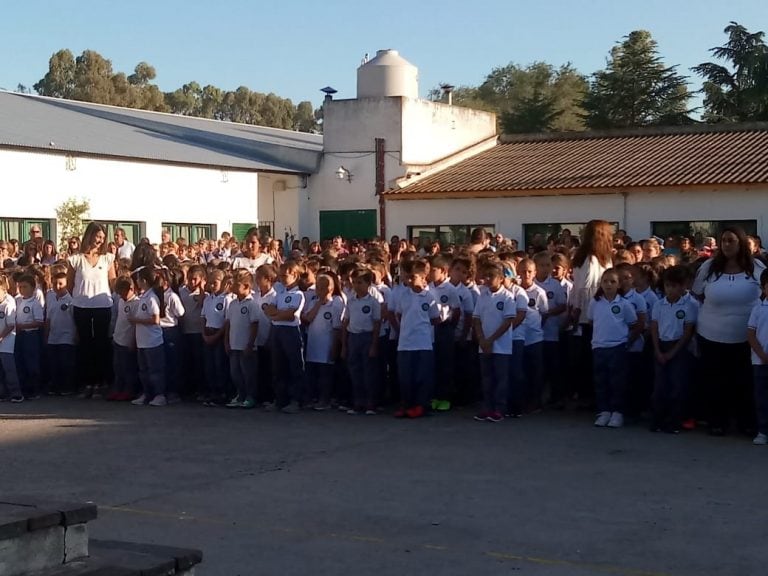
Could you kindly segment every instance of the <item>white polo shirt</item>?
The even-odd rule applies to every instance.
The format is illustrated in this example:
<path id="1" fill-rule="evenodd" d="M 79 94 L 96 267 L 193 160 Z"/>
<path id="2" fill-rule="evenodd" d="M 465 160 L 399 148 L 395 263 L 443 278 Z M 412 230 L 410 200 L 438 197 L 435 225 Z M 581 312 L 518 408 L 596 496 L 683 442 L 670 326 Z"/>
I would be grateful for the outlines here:
<path id="1" fill-rule="evenodd" d="M 410 289 L 402 284 L 397 284 L 392 287 L 389 295 L 389 299 L 387 303 L 389 311 L 393 313 L 393 314 L 397 312 L 398 302 L 403 293 Z M 390 326 L 389 341 L 397 341 L 399 338 L 399 331 L 394 326 Z"/>
<path id="2" fill-rule="evenodd" d="M 305 356 L 307 362 L 326 364 L 333 364 L 332 354 L 334 331 L 340 330 L 344 305 L 342 298 L 334 295 L 330 301 L 321 305 L 316 316 L 307 328 L 307 342 Z"/>
<path id="3" fill-rule="evenodd" d="M 461 315 L 456 327 L 455 336 L 456 341 L 458 341 L 463 329 L 466 316 L 472 317 L 475 305 L 475 300 L 469 289 L 464 284 L 460 283 L 454 286 L 459 302 L 459 307 L 461 311 Z M 470 327 L 470 337 L 472 330 Z"/>
<path id="4" fill-rule="evenodd" d="M 433 333 L 431 320 L 439 317 L 439 310 L 433 293 L 425 289 L 418 293 L 409 288 L 403 292 L 398 300 L 396 313 L 400 315 L 400 332 L 398 344 L 398 351 L 420 351 L 433 349 Z"/>
<path id="5" fill-rule="evenodd" d="M 117 298 L 117 305 L 116 318 L 113 336 L 113 342 L 118 345 L 129 348 L 135 347 L 136 343 L 135 327 L 128 320 L 135 315 L 139 302 L 139 298 L 134 295 L 131 299 L 127 301 L 121 298 Z"/>
<path id="6" fill-rule="evenodd" d="M 354 295 L 347 300 L 347 320 L 348 318 L 347 331 L 350 333 L 356 334 L 368 332 L 372 332 L 374 327 L 374 323 L 381 320 L 381 305 L 377 298 L 369 293 L 361 298 Z"/>
<path id="7" fill-rule="evenodd" d="M 163 336 L 162 329 L 159 324 L 145 325 L 147 324 L 135 324 L 136 344 L 137 348 L 142 349 L 149 349 L 158 347 L 163 345 Z M 149 319 L 160 314 L 160 305 L 158 297 L 153 290 L 148 290 L 140 296 L 139 301 L 134 311 L 134 317 L 137 319 Z"/>
<path id="8" fill-rule="evenodd" d="M 539 343 L 544 341 L 544 334 L 542 318 L 542 314 L 546 314 L 549 308 L 546 292 L 534 282 L 530 287 L 524 290 L 528 298 L 527 305 L 528 305 L 525 318 L 523 322 L 524 328 L 526 346 Z"/>
<path id="9" fill-rule="evenodd" d="M 597 300 L 591 298 L 587 312 L 587 319 L 593 323 L 592 349 L 596 349 L 613 347 L 628 343 L 629 327 L 637 322 L 637 316 L 633 306 L 624 298 L 618 294 L 610 303 L 604 296 Z"/>
<path id="10" fill-rule="evenodd" d="M 384 283 L 374 286 L 381 298 L 380 303 L 382 306 L 382 311 L 385 305 L 387 310 L 390 311 L 390 302 L 392 289 Z M 391 327 L 387 317 L 382 315 L 380 332 L 380 336 L 384 336 Z"/>
<path id="11" fill-rule="evenodd" d="M 116 255 L 118 259 L 131 259 L 133 254 L 135 250 L 135 246 L 131 243 L 125 240 L 122 246 L 118 247 Z"/>
<path id="12" fill-rule="evenodd" d="M 685 326 L 695 324 L 697 320 L 698 308 L 692 299 L 683 296 L 673 303 L 664 298 L 657 301 L 651 312 L 651 321 L 657 323 L 658 329 L 659 339 L 664 342 L 669 342 L 676 341 L 682 338 L 684 334 Z"/>
<path id="13" fill-rule="evenodd" d="M 637 293 L 645 299 L 647 306 L 647 310 L 652 310 L 655 303 L 659 301 L 659 297 L 650 287 L 643 291 Z"/>
<path id="14" fill-rule="evenodd" d="M 255 258 L 249 258 L 242 255 L 234 258 L 232 265 L 232 270 L 243 269 L 247 269 L 251 274 L 255 274 L 257 269 L 264 264 L 270 264 L 274 261 L 268 254 L 260 254 Z"/>
<path id="15" fill-rule="evenodd" d="M 206 294 L 202 306 L 201 316 L 204 320 L 204 326 L 217 331 L 223 327 L 226 319 L 226 310 L 229 303 L 229 299 L 227 293 L 223 292 L 219 294 Z"/>
<path id="16" fill-rule="evenodd" d="M 201 334 L 203 330 L 204 322 L 201 314 L 204 296 L 203 293 L 192 294 L 187 286 L 182 286 L 179 291 L 179 295 L 185 312 L 181 319 L 181 325 L 182 333 L 187 334 Z"/>
<path id="17" fill-rule="evenodd" d="M 450 319 L 453 311 L 461 307 L 456 287 L 446 279 L 441 284 L 437 285 L 430 283 L 428 289 L 434 294 L 438 307 L 440 321 L 444 322 Z"/>
<path id="18" fill-rule="evenodd" d="M 294 311 L 292 320 L 272 321 L 273 326 L 300 326 L 300 315 L 303 309 L 305 301 L 304 293 L 296 286 L 287 290 L 277 296 L 276 303 L 277 309 L 281 311 L 293 309 Z"/>
<path id="19" fill-rule="evenodd" d="M 750 314 L 748 322 L 748 329 L 755 331 L 757 340 L 762 347 L 764 351 L 768 352 L 768 301 L 764 300 L 754 306 Z M 753 350 L 751 354 L 753 365 L 760 366 L 764 364 Z"/>
<path id="20" fill-rule="evenodd" d="M 511 294 L 515 302 L 518 316 L 522 311 L 527 317 L 529 299 L 526 291 L 516 284 L 512 284 L 510 288 L 507 289 Z M 523 322 L 514 329 L 512 335 L 514 341 L 525 341 L 526 337 L 526 330 L 525 321 L 523 318 Z"/>
<path id="21" fill-rule="evenodd" d="M 276 302 L 277 295 L 273 287 L 263 295 L 258 293 L 255 298 L 257 305 L 259 317 L 258 322 L 257 347 L 265 346 L 268 342 L 272 324 L 270 318 L 266 316 L 265 309 L 270 305 L 274 305 Z"/>
<path id="22" fill-rule="evenodd" d="M 567 295 L 565 287 L 556 279 L 550 276 L 543 281 L 536 280 L 536 284 L 545 292 L 547 298 L 548 308 L 550 310 L 567 304 Z M 567 313 L 567 310 L 556 316 L 548 316 L 544 322 L 543 327 L 543 340 L 547 342 L 558 342 L 560 339 L 560 330 L 563 323 L 563 319 Z"/>
<path id="23" fill-rule="evenodd" d="M 226 313 L 226 318 L 229 323 L 229 345 L 231 350 L 239 351 L 243 351 L 247 348 L 250 335 L 251 326 L 259 322 L 259 311 L 258 304 L 250 294 L 242 300 L 238 299 L 231 302 L 228 307 Z M 254 345 L 258 345 L 256 340 Z"/>
<path id="24" fill-rule="evenodd" d="M 17 301 L 16 320 L 16 325 L 23 324 L 28 324 L 34 322 L 43 322 L 45 318 L 44 310 L 37 297 L 34 293 L 30 298 L 25 299 L 20 297 Z M 22 330 L 25 331 L 32 331 L 30 330 Z"/>
<path id="25" fill-rule="evenodd" d="M 502 286 L 495 293 L 487 289 L 481 292 L 477 300 L 473 313 L 473 318 L 479 318 L 482 327 L 483 334 L 487 337 L 492 335 L 506 319 L 515 318 L 517 312 L 515 300 L 510 292 Z M 492 354 L 512 355 L 512 345 L 512 330 L 510 329 L 492 343 Z"/>
<path id="26" fill-rule="evenodd" d="M 73 300 L 69 292 L 59 298 L 53 293 L 52 297 L 47 299 L 46 308 L 46 315 L 49 326 L 47 343 L 53 345 L 75 345 L 76 341 L 76 328 L 73 316 Z"/>
<path id="27" fill-rule="evenodd" d="M 185 317 L 185 309 L 179 295 L 174 292 L 169 288 L 164 293 L 165 307 L 165 315 L 160 320 L 160 324 L 161 328 L 172 328 L 178 326 L 181 318 Z"/>
<path id="28" fill-rule="evenodd" d="M 632 289 L 622 296 L 634 307 L 638 319 L 642 315 L 644 315 L 646 323 L 650 320 L 648 315 L 649 307 L 646 299 L 635 291 L 637 290 Z M 628 349 L 631 352 L 642 352 L 644 348 L 644 336 L 641 334 Z"/>
<path id="29" fill-rule="evenodd" d="M 16 300 L 10 294 L 6 293 L 5 298 L 0 303 L 0 333 L 9 327 L 15 328 L 0 342 L 0 353 L 14 354 L 15 345 L 15 338 L 16 334 L 15 330 L 16 314 Z"/>

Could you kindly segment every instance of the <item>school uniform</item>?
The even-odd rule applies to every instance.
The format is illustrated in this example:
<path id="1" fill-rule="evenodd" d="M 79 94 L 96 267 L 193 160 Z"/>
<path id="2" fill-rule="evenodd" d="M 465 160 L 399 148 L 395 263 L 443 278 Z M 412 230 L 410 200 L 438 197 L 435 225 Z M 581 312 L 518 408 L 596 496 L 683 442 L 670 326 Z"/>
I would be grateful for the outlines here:
<path id="1" fill-rule="evenodd" d="M 655 362 L 655 375 L 653 397 L 653 429 L 679 430 L 684 414 L 684 408 L 688 397 L 689 379 L 691 364 L 691 357 L 686 347 L 679 351 L 663 365 Z M 656 324 L 659 337 L 659 347 L 662 353 L 666 353 L 676 345 L 679 340 L 683 338 L 685 327 L 695 324 L 697 320 L 698 310 L 691 300 L 683 296 L 674 303 L 664 298 L 656 302 L 651 312 L 651 322 Z"/>
<path id="2" fill-rule="evenodd" d="M 768 435 L 768 364 L 764 364 L 756 353 L 752 351 L 751 356 L 754 378 L 754 388 L 758 433 Z M 755 331 L 756 339 L 764 351 L 768 351 L 768 300 L 761 300 L 759 304 L 755 305 L 752 310 L 748 322 L 748 329 Z"/>
<path id="3" fill-rule="evenodd" d="M 439 313 L 440 323 L 434 326 L 435 388 L 432 397 L 438 400 L 450 400 L 453 396 L 453 383 L 455 359 L 454 354 L 454 339 L 457 323 L 453 318 L 456 311 L 462 309 L 458 296 L 457 288 L 446 279 L 438 285 L 430 282 L 429 290 L 434 293 Z"/>
<path id="4" fill-rule="evenodd" d="M 524 320 L 512 332 L 512 354 L 508 388 L 508 412 L 515 416 L 523 414 L 525 410 L 527 384 L 525 373 L 525 344 L 526 328 Z M 516 317 L 527 316 L 529 300 L 527 293 L 518 284 L 512 284 L 508 290 L 515 301 Z M 485 290 L 480 290 L 482 295 Z"/>
<path id="5" fill-rule="evenodd" d="M 394 356 L 397 355 L 389 345 L 389 335 L 392 328 L 388 318 L 391 307 L 392 289 L 387 285 L 382 283 L 377 285 L 373 286 L 381 297 L 380 301 L 382 308 L 382 314 L 379 343 L 379 355 L 377 363 L 378 371 L 377 394 L 377 402 L 382 404 L 387 398 L 391 380 L 391 375 L 395 368 Z"/>
<path id="6" fill-rule="evenodd" d="M 476 347 L 472 344 L 473 329 L 471 323 L 477 296 L 465 285 L 460 283 L 455 286 L 461 312 L 459 320 L 455 326 L 453 347 L 454 369 L 453 381 L 454 385 L 453 402 L 462 406 L 472 403 L 477 396 L 476 376 L 479 370 Z M 465 322 L 468 317 L 470 322 L 470 329 L 463 339 L 462 335 Z"/>
<path id="7" fill-rule="evenodd" d="M 402 292 L 396 303 L 396 312 L 400 318 L 400 329 L 398 345 L 398 370 L 401 403 L 406 406 L 427 408 L 430 393 L 433 388 L 434 374 L 434 361 L 432 319 L 438 318 L 440 313 L 433 293 L 425 289 L 420 292 L 416 292 L 409 288 Z"/>
<path id="8" fill-rule="evenodd" d="M 323 303 L 312 321 L 307 327 L 306 366 L 307 388 L 307 397 L 313 400 L 317 399 L 320 405 L 324 407 L 330 404 L 333 388 L 335 359 L 333 355 L 334 342 L 341 328 L 344 311 L 344 302 L 340 297 L 334 295 L 330 302 Z"/>
<path id="9" fill-rule="evenodd" d="M 259 308 L 252 296 L 248 294 L 245 298 L 232 301 L 227 309 L 226 317 L 228 324 L 229 359 L 230 375 L 237 392 L 235 400 L 242 403 L 247 401 L 255 402 L 257 387 L 257 362 L 255 333 L 252 341 L 252 332 L 256 332 L 259 319 Z"/>
<path id="10" fill-rule="evenodd" d="M 139 298 L 135 295 L 127 301 L 118 296 L 113 337 L 114 393 L 120 395 L 119 399 L 126 399 L 134 397 L 139 393 L 138 360 L 137 356 L 135 327 L 130 322 L 130 318 L 136 315 L 136 308 L 139 304 Z"/>
<path id="11" fill-rule="evenodd" d="M 493 342 L 491 353 L 485 353 L 481 350 L 478 351 L 479 355 L 484 411 L 488 413 L 505 413 L 507 409 L 508 397 L 507 389 L 510 378 L 511 358 L 513 354 L 512 339 L 512 332 L 511 328 Z M 486 337 L 492 335 L 504 321 L 515 318 L 517 314 L 515 299 L 507 289 L 502 287 L 495 292 L 484 290 L 479 296 L 473 312 L 473 319 L 479 319 L 483 333 Z"/>
<path id="12" fill-rule="evenodd" d="M 138 359 L 139 376 L 142 386 L 146 403 L 156 395 L 164 395 L 166 390 L 165 355 L 163 344 L 163 331 L 159 324 L 135 324 L 135 334 Z M 153 290 L 148 290 L 139 297 L 139 301 L 133 312 L 134 318 L 144 320 L 160 315 L 160 305 L 158 297 Z"/>
<path id="13" fill-rule="evenodd" d="M 15 329 L 16 317 L 16 301 L 11 295 L 6 293 L 5 297 L 0 302 L 0 334 L 8 328 L 12 330 L 0 341 L 0 397 L 18 399 L 23 399 L 23 396 L 18 375 L 15 356 L 15 349 L 16 333 Z"/>
<path id="14" fill-rule="evenodd" d="M 378 299 L 369 293 L 362 297 L 354 295 L 347 301 L 346 315 L 347 351 L 347 365 L 353 390 L 353 405 L 355 410 L 374 409 L 377 398 L 378 368 L 377 358 L 370 358 L 370 349 L 372 345 L 374 329 L 381 329 L 375 325 L 381 322 L 381 304 Z"/>
<path id="15" fill-rule="evenodd" d="M 562 359 L 561 332 L 563 325 L 563 319 L 567 314 L 567 309 L 560 314 L 553 316 L 548 314 L 543 324 L 543 380 L 549 384 L 551 401 L 559 401 L 564 397 L 565 393 L 563 382 L 564 378 Z M 567 295 L 566 288 L 555 277 L 549 276 L 543 281 L 536 280 L 536 284 L 545 292 L 549 311 L 561 306 L 567 306 Z"/>
<path id="16" fill-rule="evenodd" d="M 74 312 L 72 296 L 68 293 L 60 297 L 52 293 L 46 303 L 47 331 L 48 335 L 46 349 L 50 367 L 51 381 L 51 391 L 55 393 L 70 393 L 75 391 L 76 348 L 77 336 L 73 313 Z"/>
<path id="17" fill-rule="evenodd" d="M 586 316 L 593 324 L 591 345 L 593 353 L 593 375 L 596 392 L 597 411 L 623 414 L 626 410 L 627 364 L 626 359 L 629 328 L 637 322 L 637 316 L 633 306 L 619 294 L 610 302 L 604 297 L 590 300 Z"/>
<path id="18" fill-rule="evenodd" d="M 528 306 L 523 324 L 525 328 L 524 353 L 524 366 L 526 386 L 526 402 L 529 409 L 534 410 L 540 408 L 543 398 L 544 331 L 542 315 L 547 313 L 549 308 L 547 294 L 541 287 L 534 283 L 524 291 L 528 299 Z"/>
<path id="19" fill-rule="evenodd" d="M 39 397 L 41 390 L 42 329 L 38 328 L 16 329 L 15 351 L 18 374 L 22 390 L 25 396 L 29 398 Z M 16 306 L 16 326 L 37 322 L 44 323 L 44 309 L 37 296 L 33 294 L 30 298 L 18 298 Z"/>
<path id="20" fill-rule="evenodd" d="M 203 394 L 205 369 L 204 358 L 204 348 L 202 336 L 204 322 L 201 315 L 204 296 L 204 292 L 192 293 L 187 286 L 183 286 L 178 290 L 185 313 L 181 318 L 180 324 L 183 356 L 182 371 L 183 381 L 180 388 L 183 394 L 194 396 Z"/>
<path id="21" fill-rule="evenodd" d="M 304 401 L 304 383 L 305 375 L 303 342 L 300 329 L 300 316 L 305 304 L 305 294 L 295 286 L 277 295 L 276 304 L 278 311 L 293 310 L 293 317 L 289 320 L 273 321 L 271 332 L 272 358 L 273 376 L 275 383 L 276 398 L 278 407 L 283 408 L 292 403 L 294 408 Z"/>
<path id="22" fill-rule="evenodd" d="M 180 296 L 169 288 L 164 291 L 165 309 L 165 315 L 159 319 L 163 334 L 163 343 L 165 358 L 165 377 L 167 393 L 176 400 L 182 388 L 180 378 L 181 372 L 181 340 L 180 319 L 186 315 Z"/>
<path id="23" fill-rule="evenodd" d="M 272 367 L 271 340 L 270 338 L 272 325 L 271 320 L 264 312 L 267 307 L 276 303 L 277 294 L 272 287 L 264 294 L 254 292 L 254 298 L 257 304 L 259 317 L 258 321 L 257 342 L 257 364 L 258 372 L 257 379 L 259 384 L 258 389 L 258 402 L 274 402 L 274 381 Z"/>
<path id="24" fill-rule="evenodd" d="M 204 344 L 204 360 L 206 380 L 206 398 L 211 401 L 218 402 L 226 400 L 226 392 L 229 376 L 228 366 L 223 337 L 212 344 Z M 229 301 L 227 294 L 223 292 L 219 294 L 206 294 L 202 305 L 201 316 L 204 321 L 204 329 L 208 334 L 223 329 L 226 319 L 226 312 Z"/>

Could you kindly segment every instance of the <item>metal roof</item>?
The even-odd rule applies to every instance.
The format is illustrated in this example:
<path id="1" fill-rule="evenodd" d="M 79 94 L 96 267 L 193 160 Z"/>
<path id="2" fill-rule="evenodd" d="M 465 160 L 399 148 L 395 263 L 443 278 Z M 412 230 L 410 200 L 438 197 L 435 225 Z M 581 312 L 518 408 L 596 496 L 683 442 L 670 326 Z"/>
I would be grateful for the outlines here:
<path id="1" fill-rule="evenodd" d="M 452 197 L 490 195 L 494 196 L 573 192 L 584 190 L 601 190 L 700 185 L 722 185 L 768 183 L 768 123 L 748 125 L 702 126 L 623 133 L 534 135 L 511 137 L 492 148 L 434 174 L 384 193 L 391 199 L 415 196 Z"/>
<path id="2" fill-rule="evenodd" d="M 0 91 L 0 147 L 44 150 L 48 151 L 217 167 L 244 170 L 292 173 L 316 172 L 322 152 L 322 135 L 313 134 L 184 116 Z"/>

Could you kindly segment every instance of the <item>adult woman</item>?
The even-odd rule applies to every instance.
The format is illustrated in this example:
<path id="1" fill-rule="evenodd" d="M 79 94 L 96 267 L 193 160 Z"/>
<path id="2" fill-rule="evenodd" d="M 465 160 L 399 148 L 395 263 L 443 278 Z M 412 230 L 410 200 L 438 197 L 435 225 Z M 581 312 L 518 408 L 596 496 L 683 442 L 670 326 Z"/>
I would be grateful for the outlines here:
<path id="1" fill-rule="evenodd" d="M 106 383 L 108 362 L 110 355 L 108 335 L 112 304 L 111 290 L 115 277 L 114 256 L 106 252 L 106 229 L 102 224 L 90 222 L 83 235 L 81 253 L 70 255 L 68 259 L 68 284 L 73 300 L 73 314 L 79 338 L 78 346 L 79 362 L 82 371 L 81 378 L 85 385 L 83 397 L 90 397 L 96 393 L 98 388 Z"/>
<path id="2" fill-rule="evenodd" d="M 37 249 L 36 243 L 34 241 L 30 241 L 24 244 L 22 254 L 19 258 L 17 262 L 18 265 L 24 267 L 39 263 L 40 261 Z"/>
<path id="3" fill-rule="evenodd" d="M 252 227 L 247 232 L 243 241 L 242 254 L 233 260 L 232 268 L 236 270 L 241 268 L 248 269 L 251 274 L 255 274 L 256 270 L 263 264 L 270 264 L 274 261 L 270 255 L 262 253 L 260 244 L 258 228 Z"/>
<path id="4" fill-rule="evenodd" d="M 50 266 L 56 263 L 58 259 L 58 257 L 55 243 L 51 240 L 45 240 L 43 244 L 41 260 L 41 264 Z"/>
<path id="5" fill-rule="evenodd" d="M 599 287 L 602 275 L 605 270 L 612 267 L 613 227 L 609 222 L 602 220 L 591 220 L 586 225 L 582 233 L 582 241 L 572 261 L 573 273 L 573 282 L 571 310 L 571 320 L 577 327 L 574 341 L 576 385 L 576 390 L 580 396 L 590 396 L 593 388 L 592 377 L 592 354 L 591 350 L 592 328 L 587 319 L 589 305 Z"/>
<path id="6" fill-rule="evenodd" d="M 707 403 L 710 433 L 718 436 L 726 433 L 731 415 L 735 416 L 740 430 L 750 434 L 754 425 L 750 348 L 747 342 L 747 323 L 752 307 L 758 302 L 761 293 L 759 279 L 765 265 L 750 254 L 747 237 L 742 229 L 737 227 L 728 227 L 721 232 L 720 245 L 714 256 L 702 264 L 696 276 L 692 291 L 702 302 L 698 318 L 697 329 Z"/>
<path id="7" fill-rule="evenodd" d="M 72 236 L 68 241 L 67 250 L 67 255 L 70 256 L 80 253 L 81 243 L 80 238 L 76 236 Z"/>

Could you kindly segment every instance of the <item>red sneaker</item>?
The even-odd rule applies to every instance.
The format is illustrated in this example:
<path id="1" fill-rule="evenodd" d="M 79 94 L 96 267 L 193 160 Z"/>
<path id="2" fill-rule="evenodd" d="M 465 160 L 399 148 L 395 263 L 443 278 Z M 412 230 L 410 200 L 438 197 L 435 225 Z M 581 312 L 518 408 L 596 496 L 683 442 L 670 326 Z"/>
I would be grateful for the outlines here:
<path id="1" fill-rule="evenodd" d="M 684 420 L 682 423 L 682 428 L 686 430 L 694 430 L 696 427 L 696 423 L 695 419 L 691 418 L 691 419 Z"/>
<path id="2" fill-rule="evenodd" d="M 394 416 L 394 417 L 399 418 L 404 418 L 407 416 L 406 409 L 405 407 L 400 407 L 395 411 Z"/>
<path id="3" fill-rule="evenodd" d="M 489 422 L 493 422 L 495 423 L 503 421 L 504 417 L 500 412 L 492 412 L 488 414 L 487 419 Z"/>
<path id="4" fill-rule="evenodd" d="M 117 401 L 121 400 L 121 394 L 116 392 L 112 392 L 106 396 L 106 400 L 109 401 Z"/>
<path id="5" fill-rule="evenodd" d="M 130 393 L 128 392 L 118 393 L 118 401 L 130 401 L 135 397 Z"/>
<path id="6" fill-rule="evenodd" d="M 424 407 L 420 406 L 414 406 L 406 410 L 406 414 L 408 418 L 415 419 L 424 416 Z"/>

